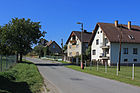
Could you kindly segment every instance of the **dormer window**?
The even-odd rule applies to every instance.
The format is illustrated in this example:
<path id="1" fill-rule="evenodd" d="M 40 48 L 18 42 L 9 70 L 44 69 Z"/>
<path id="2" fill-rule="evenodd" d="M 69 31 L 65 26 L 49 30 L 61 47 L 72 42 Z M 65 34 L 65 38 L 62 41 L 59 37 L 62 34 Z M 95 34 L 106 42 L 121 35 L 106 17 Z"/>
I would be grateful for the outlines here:
<path id="1" fill-rule="evenodd" d="M 132 35 L 128 35 L 128 36 L 131 40 L 135 39 Z"/>

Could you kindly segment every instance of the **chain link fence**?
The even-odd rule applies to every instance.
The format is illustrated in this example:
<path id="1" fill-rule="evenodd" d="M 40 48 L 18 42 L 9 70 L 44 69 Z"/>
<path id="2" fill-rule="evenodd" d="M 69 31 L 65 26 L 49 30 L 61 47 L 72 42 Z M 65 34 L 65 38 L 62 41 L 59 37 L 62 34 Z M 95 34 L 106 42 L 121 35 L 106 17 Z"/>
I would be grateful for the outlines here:
<path id="1" fill-rule="evenodd" d="M 1 72 L 6 70 L 10 68 L 11 67 L 16 64 L 16 56 L 14 55 L 8 56 L 4 55 L 0 55 L 0 70 Z"/>

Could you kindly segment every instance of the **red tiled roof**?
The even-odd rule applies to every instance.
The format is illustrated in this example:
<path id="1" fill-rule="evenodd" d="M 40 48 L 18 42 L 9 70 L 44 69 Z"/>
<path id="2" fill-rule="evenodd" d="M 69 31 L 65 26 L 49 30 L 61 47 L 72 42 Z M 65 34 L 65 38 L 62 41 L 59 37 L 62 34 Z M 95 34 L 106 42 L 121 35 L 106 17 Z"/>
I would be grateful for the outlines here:
<path id="1" fill-rule="evenodd" d="M 83 32 L 83 42 L 85 42 L 89 43 L 90 39 L 92 35 L 92 33 L 90 32 Z M 72 32 L 67 41 L 66 43 L 67 45 L 72 35 L 73 34 L 77 36 L 80 41 L 81 41 L 81 32 L 79 31 L 72 31 Z"/>
<path id="2" fill-rule="evenodd" d="M 132 25 L 131 26 L 131 30 L 128 29 L 127 25 L 122 24 L 120 25 L 119 23 L 118 27 L 115 27 L 115 25 L 111 23 L 97 23 L 95 28 L 94 30 L 94 34 L 93 32 L 92 37 L 89 44 L 90 46 L 92 42 L 97 31 L 97 30 L 99 26 L 107 37 L 110 42 L 117 42 L 115 43 L 119 42 L 120 38 L 119 38 L 121 35 L 122 33 L 122 42 L 125 43 L 140 43 L 140 26 Z M 134 38 L 130 38 L 130 36 L 132 37 Z"/>

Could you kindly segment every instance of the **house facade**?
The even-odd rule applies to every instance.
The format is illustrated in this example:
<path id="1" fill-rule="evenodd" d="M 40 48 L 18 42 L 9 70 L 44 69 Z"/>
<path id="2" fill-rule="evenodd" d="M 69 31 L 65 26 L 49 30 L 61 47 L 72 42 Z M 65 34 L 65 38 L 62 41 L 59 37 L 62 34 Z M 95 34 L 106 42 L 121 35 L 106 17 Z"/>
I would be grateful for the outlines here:
<path id="1" fill-rule="evenodd" d="M 72 32 L 69 37 L 66 43 L 67 45 L 67 55 L 70 59 L 70 57 L 80 56 L 81 54 L 81 32 L 79 31 L 72 31 Z M 88 44 L 90 40 L 92 33 L 84 31 L 83 34 L 83 44 L 82 42 L 83 48 L 83 52 L 86 52 L 84 51 L 88 48 Z"/>
<path id="2" fill-rule="evenodd" d="M 121 44 L 121 53 L 120 62 L 125 65 L 126 63 L 130 63 L 130 64 L 134 63 L 139 64 L 140 62 L 140 28 L 139 26 L 131 25 L 131 22 L 128 22 L 128 25 L 126 25 L 118 24 L 118 21 L 115 21 L 115 24 L 107 23 L 97 23 L 92 35 L 92 37 L 90 41 L 89 45 L 91 45 L 91 60 L 94 61 L 99 61 L 104 64 L 107 63 L 108 65 L 112 65 L 117 64 L 118 61 L 119 63 L 120 42 Z"/>
<path id="3" fill-rule="evenodd" d="M 56 42 L 51 40 L 52 41 L 47 42 L 45 47 L 48 47 L 49 53 L 52 54 L 57 55 L 62 53 L 62 49 L 61 48 Z"/>

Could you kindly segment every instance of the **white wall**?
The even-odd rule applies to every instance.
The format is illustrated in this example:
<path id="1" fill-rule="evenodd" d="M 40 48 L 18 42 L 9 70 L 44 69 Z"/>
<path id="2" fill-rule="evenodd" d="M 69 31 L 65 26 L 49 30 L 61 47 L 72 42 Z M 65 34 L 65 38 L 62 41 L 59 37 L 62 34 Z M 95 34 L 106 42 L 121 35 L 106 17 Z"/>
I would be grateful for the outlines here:
<path id="1" fill-rule="evenodd" d="M 128 59 L 129 60 L 127 61 L 132 63 L 133 61 L 133 59 L 137 59 L 137 62 L 135 63 L 140 62 L 140 44 L 134 44 L 126 43 L 122 43 L 122 46 L 121 51 L 122 49 L 121 54 L 121 62 L 124 62 L 124 59 Z M 119 58 L 119 43 L 111 43 L 111 60 L 109 60 L 113 63 L 114 63 L 118 62 Z M 128 48 L 128 54 L 123 54 L 123 48 Z M 137 48 L 138 50 L 138 54 L 136 55 L 137 54 L 133 54 L 133 48 Z"/>
<path id="2" fill-rule="evenodd" d="M 96 60 L 101 59 L 99 57 L 101 52 L 102 54 L 103 52 L 102 48 L 100 48 L 101 44 L 103 41 L 103 32 L 100 28 L 100 26 L 97 31 L 94 39 L 91 46 L 91 60 L 96 59 Z M 99 39 L 99 45 L 96 45 L 96 40 Z M 93 55 L 93 50 L 96 50 L 96 55 Z M 99 31 L 99 35 L 98 33 Z M 102 31 L 102 32 L 101 33 L 101 31 Z"/>
<path id="3" fill-rule="evenodd" d="M 81 55 L 81 43 L 77 36 L 76 37 L 76 41 L 77 41 L 76 45 L 72 45 L 69 41 L 67 45 L 67 53 L 68 57 L 77 56 L 75 55 L 77 51 L 78 53 L 79 51 L 79 55 Z M 72 52 L 72 55 L 69 55 L 70 52 Z M 72 40 L 72 39 L 73 38 L 69 39 Z M 69 47 L 70 45 L 71 47 L 72 48 Z M 76 46 L 77 45 L 79 46 Z"/>

